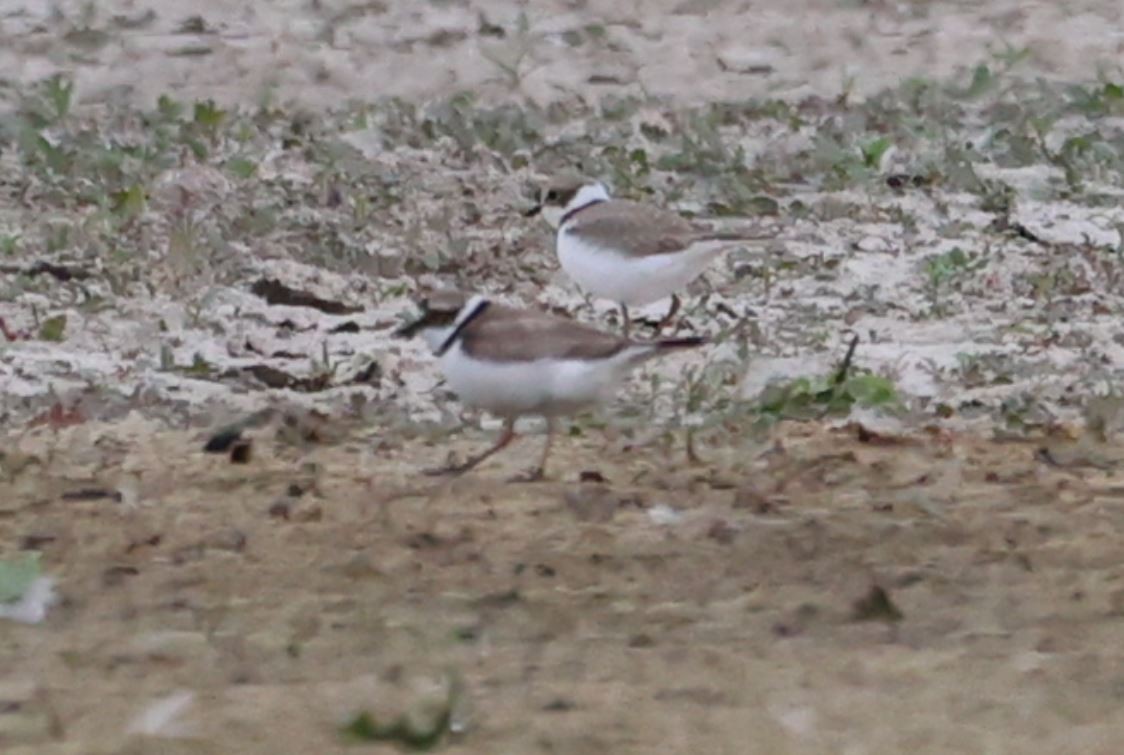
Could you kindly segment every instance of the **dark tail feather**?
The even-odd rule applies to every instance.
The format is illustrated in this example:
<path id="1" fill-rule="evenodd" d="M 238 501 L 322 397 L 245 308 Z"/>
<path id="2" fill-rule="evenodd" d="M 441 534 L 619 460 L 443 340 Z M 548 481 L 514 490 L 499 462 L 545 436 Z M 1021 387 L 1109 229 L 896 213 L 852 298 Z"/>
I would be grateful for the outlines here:
<path id="1" fill-rule="evenodd" d="M 673 351 L 701 346 L 708 342 L 706 338 L 700 337 L 686 337 L 682 338 L 673 338 L 650 341 L 634 341 L 629 351 L 630 357 L 629 361 L 635 365 L 666 355 Z"/>
<path id="2" fill-rule="evenodd" d="M 672 349 L 691 348 L 703 345 L 708 341 L 705 337 L 686 337 L 682 338 L 661 339 L 655 343 L 661 349 Z"/>

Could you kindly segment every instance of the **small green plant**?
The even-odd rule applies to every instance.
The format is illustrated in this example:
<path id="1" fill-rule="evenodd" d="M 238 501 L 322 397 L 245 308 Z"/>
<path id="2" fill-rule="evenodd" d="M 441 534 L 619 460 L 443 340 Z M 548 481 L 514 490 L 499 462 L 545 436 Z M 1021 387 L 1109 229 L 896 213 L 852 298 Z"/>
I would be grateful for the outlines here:
<path id="1" fill-rule="evenodd" d="M 200 353 L 196 352 L 193 356 L 192 364 L 182 369 L 185 374 L 195 377 L 205 378 L 209 376 L 215 371 L 215 367 L 203 357 Z"/>
<path id="2" fill-rule="evenodd" d="M 38 130 L 59 125 L 70 115 L 74 97 L 74 82 L 61 74 L 56 74 L 40 82 L 30 95 L 24 100 L 21 114 L 24 119 L 33 129 Z"/>
<path id="3" fill-rule="evenodd" d="M 901 401 L 892 381 L 888 378 L 853 369 L 853 362 L 859 339 L 854 336 L 839 367 L 831 375 L 818 377 L 800 377 L 788 382 L 773 383 L 764 390 L 758 400 L 757 410 L 763 419 L 769 422 L 785 419 L 809 420 L 832 415 L 845 415 L 856 407 L 882 409 L 895 412 L 901 408 Z"/>
<path id="4" fill-rule="evenodd" d="M 892 381 L 887 378 L 870 373 L 861 372 L 837 381 L 835 376 L 800 377 L 788 382 L 775 384 L 765 389 L 758 401 L 758 410 L 762 416 L 770 420 L 790 419 L 805 420 L 815 419 L 833 415 L 846 415 L 853 407 L 895 409 L 901 401 Z"/>
<path id="5" fill-rule="evenodd" d="M 885 137 L 880 137 L 861 145 L 861 152 L 864 166 L 872 170 L 877 171 L 881 165 L 882 159 L 885 154 L 893 144 L 891 140 Z"/>
<path id="6" fill-rule="evenodd" d="M 970 389 L 984 386 L 1007 385 L 1014 382 L 1013 376 L 1014 366 L 1009 356 L 1002 353 L 958 353 L 956 356 L 957 364 L 953 371 L 953 375 L 962 386 Z"/>
<path id="7" fill-rule="evenodd" d="M 525 77 L 530 71 L 525 65 L 538 42 L 537 36 L 531 32 L 528 18 L 525 12 L 521 11 L 517 18 L 514 32 L 508 41 L 489 45 L 482 44 L 480 48 L 481 55 L 495 66 L 503 75 L 511 86 L 518 88 Z"/>
<path id="8" fill-rule="evenodd" d="M 389 723 L 380 723 L 369 712 L 361 712 L 355 716 L 343 727 L 342 731 L 346 738 L 358 743 L 384 742 L 396 745 L 405 750 L 418 751 L 427 751 L 433 749 L 447 735 L 451 718 L 451 710 L 447 708 L 430 726 L 420 726 L 405 716 L 400 717 Z"/>
<path id="9" fill-rule="evenodd" d="M 925 277 L 925 289 L 931 305 L 931 314 L 936 317 L 943 316 L 947 311 L 947 294 L 971 274 L 985 267 L 987 263 L 986 257 L 966 252 L 959 247 L 955 247 L 947 252 L 931 257 L 925 261 L 924 269 Z"/>
<path id="10" fill-rule="evenodd" d="M 111 205 L 111 212 L 126 224 L 137 219 L 145 210 L 147 201 L 144 187 L 138 184 L 134 184 L 110 195 Z"/>
<path id="11" fill-rule="evenodd" d="M 0 561 L 0 604 L 19 600 L 27 591 L 35 580 L 40 576 L 41 572 L 38 552 L 31 552 L 20 557 Z"/>
<path id="12" fill-rule="evenodd" d="M 55 122 L 63 120 L 70 114 L 73 102 L 74 82 L 60 75 L 53 76 L 47 80 L 44 88 L 47 99 L 51 106 Z"/>
<path id="13" fill-rule="evenodd" d="M 454 717 L 464 698 L 464 685 L 459 673 L 451 672 L 447 689 L 443 698 L 430 701 L 389 721 L 380 721 L 377 716 L 367 711 L 362 711 L 352 716 L 340 729 L 345 740 L 358 744 L 377 742 L 384 742 L 408 751 L 429 751 L 435 748 L 455 730 Z"/>
<path id="14" fill-rule="evenodd" d="M 22 236 L 17 233 L 0 235 L 0 255 L 5 256 L 14 256 L 18 250 Z"/>
<path id="15" fill-rule="evenodd" d="M 47 319 L 41 323 L 39 331 L 39 338 L 44 341 L 57 342 L 63 341 L 65 337 L 65 331 L 67 323 L 67 317 L 64 313 Z"/>

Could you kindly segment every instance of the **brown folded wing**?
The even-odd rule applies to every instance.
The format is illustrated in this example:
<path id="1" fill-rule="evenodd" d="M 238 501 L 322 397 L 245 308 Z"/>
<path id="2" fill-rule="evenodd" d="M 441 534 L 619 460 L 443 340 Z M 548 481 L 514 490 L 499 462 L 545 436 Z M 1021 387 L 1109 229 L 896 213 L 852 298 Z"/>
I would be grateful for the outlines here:
<path id="1" fill-rule="evenodd" d="M 496 362 L 530 361 L 540 359 L 596 359 L 612 357 L 630 344 L 628 340 L 566 319 L 531 310 L 520 310 L 493 304 L 478 317 L 466 326 L 460 337 L 463 350 L 475 358 Z"/>
<path id="2" fill-rule="evenodd" d="M 682 250 L 699 237 L 699 230 L 679 215 L 657 207 L 624 200 L 611 200 L 592 205 L 577 212 L 566 231 L 581 237 L 589 243 L 621 250 L 631 256 L 642 257 L 672 253 Z"/>

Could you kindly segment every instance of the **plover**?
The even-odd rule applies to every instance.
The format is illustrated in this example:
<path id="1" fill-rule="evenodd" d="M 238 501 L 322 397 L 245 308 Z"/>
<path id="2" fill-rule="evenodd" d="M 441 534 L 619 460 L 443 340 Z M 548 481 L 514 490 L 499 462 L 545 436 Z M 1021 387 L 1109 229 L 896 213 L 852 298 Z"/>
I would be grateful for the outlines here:
<path id="1" fill-rule="evenodd" d="M 619 303 L 626 338 L 630 330 L 628 307 L 643 306 L 672 295 L 671 309 L 660 324 L 660 328 L 670 322 L 681 305 L 676 293 L 701 274 L 711 261 L 740 241 L 760 240 L 766 236 L 750 236 L 734 233 L 717 233 L 697 227 L 676 213 L 651 205 L 611 197 L 604 183 L 575 176 L 564 176 L 553 181 L 543 190 L 538 204 L 524 213 L 528 217 L 541 213 L 556 230 L 556 252 L 562 268 L 586 292 Z"/>
<path id="2" fill-rule="evenodd" d="M 395 332 L 398 337 L 422 336 L 437 356 L 448 385 L 466 405 L 486 410 L 504 418 L 503 430 L 493 446 L 463 463 L 434 472 L 459 474 L 471 469 L 508 445 L 515 438 L 515 419 L 524 416 L 542 415 L 547 421 L 546 442 L 538 465 L 521 479 L 527 481 L 543 479 L 557 417 L 570 416 L 611 398 L 629 372 L 643 362 L 680 349 L 700 346 L 705 339 L 687 338 L 635 341 L 544 312 L 509 307 L 479 295 L 469 297 L 458 291 L 441 291 L 421 302 L 421 316 Z"/>

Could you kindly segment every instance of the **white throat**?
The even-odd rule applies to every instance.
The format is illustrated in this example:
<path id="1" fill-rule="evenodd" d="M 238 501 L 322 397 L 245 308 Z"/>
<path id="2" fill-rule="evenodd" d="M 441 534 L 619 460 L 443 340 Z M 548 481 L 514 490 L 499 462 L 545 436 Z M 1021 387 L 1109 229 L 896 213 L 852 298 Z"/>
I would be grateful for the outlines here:
<path id="1" fill-rule="evenodd" d="M 444 342 L 452 330 L 452 326 L 435 326 L 422 329 L 419 334 L 426 344 L 429 351 L 435 353 Z"/>
<path id="2" fill-rule="evenodd" d="M 460 309 L 452 324 L 443 326 L 430 326 L 424 328 L 417 333 L 423 340 L 431 352 L 436 353 L 458 326 L 477 311 L 481 305 L 487 303 L 487 297 L 480 295 L 473 295 Z"/>
<path id="3" fill-rule="evenodd" d="M 571 213 L 596 202 L 607 201 L 611 197 L 605 185 L 599 182 L 592 182 L 582 186 L 564 207 L 554 207 L 544 208 L 543 213 L 547 221 L 552 227 L 557 228 L 561 222 L 561 219 Z"/>

